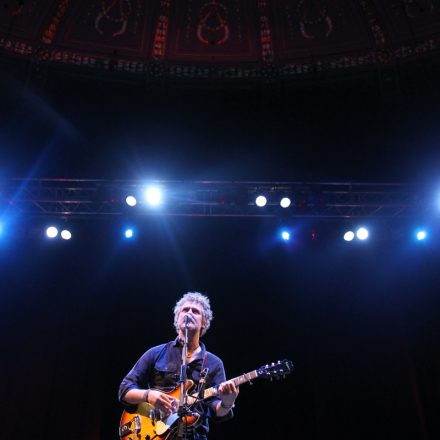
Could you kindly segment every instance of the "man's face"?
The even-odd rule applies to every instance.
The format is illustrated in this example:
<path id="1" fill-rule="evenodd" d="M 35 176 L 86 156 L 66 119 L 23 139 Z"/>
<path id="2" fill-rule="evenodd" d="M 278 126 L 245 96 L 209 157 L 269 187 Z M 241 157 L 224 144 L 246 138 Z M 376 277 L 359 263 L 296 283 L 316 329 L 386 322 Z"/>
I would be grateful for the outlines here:
<path id="1" fill-rule="evenodd" d="M 200 334 L 202 329 L 206 325 L 203 317 L 203 309 L 201 305 L 193 302 L 187 301 L 182 306 L 179 313 L 178 320 L 178 326 L 180 330 L 184 331 L 184 319 L 185 315 L 188 315 L 189 319 L 188 329 L 191 331 L 196 331 L 198 330 Z"/>

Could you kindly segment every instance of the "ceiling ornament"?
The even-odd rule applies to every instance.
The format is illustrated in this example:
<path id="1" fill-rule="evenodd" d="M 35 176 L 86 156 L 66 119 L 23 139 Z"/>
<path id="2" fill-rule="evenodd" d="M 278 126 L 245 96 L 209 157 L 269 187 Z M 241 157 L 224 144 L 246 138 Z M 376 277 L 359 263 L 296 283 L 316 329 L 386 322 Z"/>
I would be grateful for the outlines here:
<path id="1" fill-rule="evenodd" d="M 101 2 L 101 9 L 98 14 L 95 21 L 95 28 L 100 35 L 104 33 L 101 27 L 101 22 L 103 19 L 119 27 L 112 35 L 116 37 L 124 34 L 127 28 L 129 18 L 132 12 L 132 7 L 131 0 L 116 0 L 104 1 Z"/>
<path id="2" fill-rule="evenodd" d="M 168 37 L 170 6 L 171 0 L 162 0 L 160 3 L 160 9 L 154 35 L 153 48 L 152 55 L 154 60 L 159 60 L 164 58 L 166 49 L 166 45 Z"/>
<path id="3" fill-rule="evenodd" d="M 299 0 L 297 7 L 297 12 L 300 19 L 300 27 L 301 35 L 306 39 L 312 39 L 316 36 L 313 34 L 311 29 L 315 29 L 319 26 L 324 25 L 325 29 L 325 37 L 328 37 L 331 33 L 333 29 L 333 23 L 331 18 L 328 13 L 328 6 L 326 1 L 318 0 Z"/>
<path id="4" fill-rule="evenodd" d="M 254 79 L 271 77 L 284 78 L 305 75 L 314 75 L 332 71 L 365 70 L 430 57 L 434 62 L 440 51 L 440 0 L 259 0 L 242 2 L 238 0 L 31 0 L 24 1 L 11 0 L 4 3 L 0 17 L 0 56 L 27 60 L 31 63 L 44 63 L 85 68 L 80 74 L 87 74 L 87 69 L 100 69 L 112 73 L 136 75 L 140 77 L 213 80 Z"/>
<path id="5" fill-rule="evenodd" d="M 199 14 L 199 19 L 197 27 L 197 37 L 199 41 L 206 45 L 222 45 L 229 39 L 230 33 L 230 28 L 228 22 L 228 11 L 225 5 L 214 0 L 210 0 L 201 7 Z"/>

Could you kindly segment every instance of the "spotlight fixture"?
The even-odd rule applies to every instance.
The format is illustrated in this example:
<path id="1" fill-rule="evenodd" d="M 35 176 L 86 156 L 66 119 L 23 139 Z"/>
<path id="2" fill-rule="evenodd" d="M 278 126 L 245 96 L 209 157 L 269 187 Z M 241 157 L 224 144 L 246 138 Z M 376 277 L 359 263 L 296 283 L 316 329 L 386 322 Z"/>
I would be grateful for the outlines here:
<path id="1" fill-rule="evenodd" d="M 281 238 L 285 241 L 289 241 L 291 237 L 291 235 L 289 231 L 285 230 L 284 229 L 281 233 Z"/>
<path id="2" fill-rule="evenodd" d="M 367 239 L 369 235 L 369 231 L 364 227 L 360 227 L 356 232 L 356 236 L 359 240 L 363 240 L 362 241 Z"/>
<path id="3" fill-rule="evenodd" d="M 51 226 L 46 229 L 46 236 L 51 239 L 56 238 L 58 234 L 58 230 L 55 226 Z"/>
<path id="4" fill-rule="evenodd" d="M 355 235 L 353 231 L 347 231 L 346 233 L 345 231 L 344 237 L 343 235 L 344 240 L 348 242 L 352 241 L 355 237 Z"/>
<path id="5" fill-rule="evenodd" d="M 145 198 L 147 202 L 149 205 L 154 207 L 160 205 L 162 202 L 162 193 L 161 189 L 155 186 L 151 186 L 146 189 L 145 194 Z"/>
<path id="6" fill-rule="evenodd" d="M 280 206 L 283 208 L 287 208 L 291 205 L 291 201 L 290 198 L 286 197 L 283 197 L 280 202 Z"/>
<path id="7" fill-rule="evenodd" d="M 126 228 L 124 232 L 124 237 L 127 239 L 132 239 L 134 236 L 134 230 L 131 228 Z"/>
<path id="8" fill-rule="evenodd" d="M 255 202 L 258 207 L 264 207 L 267 203 L 267 198 L 265 197 L 266 196 L 260 195 L 256 197 Z"/>
<path id="9" fill-rule="evenodd" d="M 422 241 L 426 239 L 427 237 L 427 232 L 424 230 L 418 230 L 416 233 L 416 237 L 418 241 Z"/>
<path id="10" fill-rule="evenodd" d="M 65 229 L 61 231 L 61 238 L 65 240 L 70 240 L 72 237 L 72 235 L 70 231 L 66 229 Z"/>
<path id="11" fill-rule="evenodd" d="M 136 206 L 137 202 L 137 198 L 132 195 L 128 195 L 126 198 L 126 202 L 128 206 L 132 207 Z"/>

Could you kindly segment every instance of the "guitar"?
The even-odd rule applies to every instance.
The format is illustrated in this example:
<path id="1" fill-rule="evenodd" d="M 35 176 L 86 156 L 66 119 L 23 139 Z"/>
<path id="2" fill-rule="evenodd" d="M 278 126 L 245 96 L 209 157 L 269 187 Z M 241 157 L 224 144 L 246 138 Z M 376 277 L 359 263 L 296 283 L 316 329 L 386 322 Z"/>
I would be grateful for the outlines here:
<path id="1" fill-rule="evenodd" d="M 176 411 L 170 414 L 165 414 L 147 402 L 138 404 L 135 412 L 123 411 L 119 428 L 119 436 L 121 440 L 169 440 L 177 429 L 179 417 Z M 238 386 L 251 381 L 257 378 L 273 379 L 283 377 L 292 372 L 294 367 L 293 363 L 288 360 L 284 360 L 263 366 L 258 369 L 232 379 L 233 383 Z M 194 382 L 188 379 L 185 383 L 185 388 L 187 395 L 187 402 L 190 406 L 194 404 L 218 395 L 218 391 L 217 387 L 211 387 L 204 390 L 203 397 L 199 396 L 198 392 L 191 393 L 194 388 Z M 193 428 L 197 426 L 200 416 L 197 412 L 190 412 L 185 418 L 185 422 L 188 427 Z M 180 386 L 177 387 L 171 391 L 164 393 L 179 400 L 180 394 Z"/>

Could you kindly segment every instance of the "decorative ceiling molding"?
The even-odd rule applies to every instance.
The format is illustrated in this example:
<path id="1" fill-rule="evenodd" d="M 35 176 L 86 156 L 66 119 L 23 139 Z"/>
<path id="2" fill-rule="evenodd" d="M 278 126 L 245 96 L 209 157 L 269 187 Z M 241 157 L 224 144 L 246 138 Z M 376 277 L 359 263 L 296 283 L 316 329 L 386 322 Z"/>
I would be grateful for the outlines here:
<path id="1" fill-rule="evenodd" d="M 33 0 L 25 2 L 10 1 L 0 17 L 0 52 L 5 56 L 29 58 L 32 62 L 84 68 L 156 78 L 231 80 L 262 78 L 283 78 L 337 71 L 346 71 L 392 65 L 407 60 L 438 55 L 440 43 L 440 0 L 392 0 L 387 3 L 371 0 L 281 0 L 276 2 L 269 0 L 246 1 L 232 0 L 153 0 L 51 1 Z"/>

